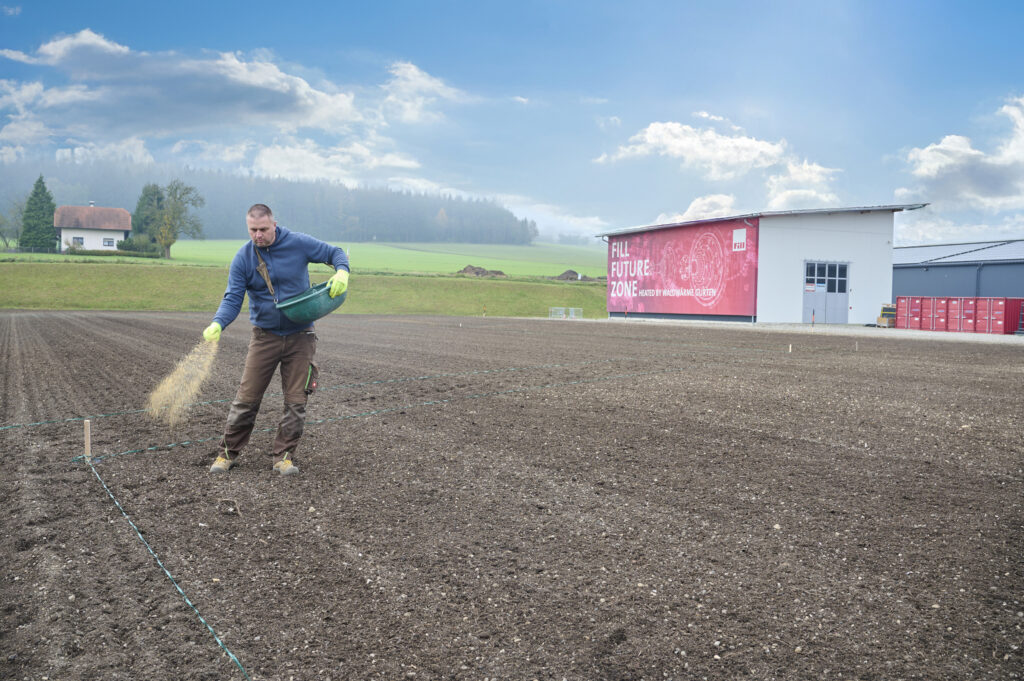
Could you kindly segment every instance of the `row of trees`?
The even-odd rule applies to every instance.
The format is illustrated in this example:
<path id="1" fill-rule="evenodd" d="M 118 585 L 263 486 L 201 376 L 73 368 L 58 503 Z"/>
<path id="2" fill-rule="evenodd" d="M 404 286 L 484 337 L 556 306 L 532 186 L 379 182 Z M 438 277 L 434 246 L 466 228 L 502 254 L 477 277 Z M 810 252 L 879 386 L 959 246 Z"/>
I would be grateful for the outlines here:
<path id="1" fill-rule="evenodd" d="M 120 249 L 132 251 L 143 251 L 158 250 L 164 258 L 170 258 L 170 247 L 183 235 L 195 238 L 203 238 L 202 221 L 189 209 L 203 207 L 205 201 L 195 188 L 176 179 L 164 187 L 151 183 L 144 186 L 137 202 L 135 211 L 132 215 L 132 235 L 130 239 L 118 243 Z"/>
<path id="2" fill-rule="evenodd" d="M 23 160 L 0 165 L 0 205 L 9 205 L 15 187 L 28 187 L 42 171 L 60 204 L 85 205 L 92 199 L 99 205 L 131 207 L 136 204 L 143 186 L 153 184 L 165 188 L 177 178 L 206 199 L 202 206 L 192 206 L 207 238 L 236 239 L 245 237 L 244 212 L 254 202 L 270 204 L 281 224 L 328 241 L 404 241 L 527 244 L 535 239 L 539 230 L 533 221 L 520 219 L 503 206 L 491 200 L 404 191 L 381 187 L 350 187 L 330 181 L 301 181 L 155 164 L 139 165 L 110 161 L 79 163 Z"/>
<path id="3" fill-rule="evenodd" d="M 159 251 L 164 258 L 170 258 L 170 247 L 183 235 L 195 238 L 203 238 L 202 222 L 190 209 L 204 206 L 204 199 L 195 188 L 177 179 L 162 187 L 155 184 L 145 185 L 136 205 L 136 210 L 132 217 L 132 233 L 129 239 L 118 242 L 118 248 L 131 251 Z M 41 174 L 27 198 L 22 202 L 13 199 L 10 217 L 0 214 L 0 237 L 7 248 L 14 240 L 22 250 L 49 252 L 59 250 L 58 236 L 54 224 L 54 216 L 57 206 Z"/>

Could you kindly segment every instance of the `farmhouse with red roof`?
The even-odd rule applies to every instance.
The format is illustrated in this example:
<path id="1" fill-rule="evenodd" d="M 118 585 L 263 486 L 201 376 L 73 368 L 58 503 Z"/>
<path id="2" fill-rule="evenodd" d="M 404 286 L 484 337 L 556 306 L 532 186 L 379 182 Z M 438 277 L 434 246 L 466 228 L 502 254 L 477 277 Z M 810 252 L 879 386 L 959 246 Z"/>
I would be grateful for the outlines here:
<path id="1" fill-rule="evenodd" d="M 127 239 L 131 231 L 131 214 L 123 208 L 99 207 L 90 202 L 90 206 L 59 206 L 54 215 L 54 225 L 62 251 L 78 248 L 89 250 L 116 250 L 117 241 Z"/>

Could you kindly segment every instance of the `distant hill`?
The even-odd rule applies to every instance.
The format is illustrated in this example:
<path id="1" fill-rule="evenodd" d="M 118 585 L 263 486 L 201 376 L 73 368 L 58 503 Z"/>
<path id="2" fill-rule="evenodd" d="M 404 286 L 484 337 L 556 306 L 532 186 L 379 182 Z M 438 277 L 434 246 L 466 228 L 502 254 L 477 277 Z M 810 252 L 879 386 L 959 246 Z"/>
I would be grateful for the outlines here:
<path id="1" fill-rule="evenodd" d="M 22 161 L 0 165 L 0 213 L 8 213 L 11 201 L 26 198 L 40 172 L 58 205 L 87 205 L 90 200 L 101 206 L 111 206 L 134 210 L 143 185 L 151 182 L 163 185 L 176 178 L 196 187 L 207 203 L 198 212 L 206 238 L 244 238 L 244 211 L 255 202 L 270 204 L 281 224 L 329 241 L 450 242 L 490 244 L 529 244 L 539 233 L 534 222 L 519 218 L 497 202 L 396 191 L 384 188 L 351 189 L 333 182 L 303 182 L 155 165 L 134 165 L 114 162 L 68 163 Z"/>

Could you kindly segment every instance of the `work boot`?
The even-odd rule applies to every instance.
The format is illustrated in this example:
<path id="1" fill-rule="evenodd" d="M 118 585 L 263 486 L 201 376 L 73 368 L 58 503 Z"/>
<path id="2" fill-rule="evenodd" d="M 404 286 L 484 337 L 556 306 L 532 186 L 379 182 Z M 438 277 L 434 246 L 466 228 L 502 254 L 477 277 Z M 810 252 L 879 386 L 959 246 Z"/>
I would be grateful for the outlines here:
<path id="1" fill-rule="evenodd" d="M 219 455 L 211 466 L 209 473 L 226 473 L 233 467 L 234 462 L 226 448 L 223 455 Z"/>
<path id="2" fill-rule="evenodd" d="M 273 470 L 278 472 L 282 475 L 291 475 L 299 473 L 298 467 L 294 465 L 290 459 L 288 454 L 286 453 L 284 458 L 274 463 Z"/>

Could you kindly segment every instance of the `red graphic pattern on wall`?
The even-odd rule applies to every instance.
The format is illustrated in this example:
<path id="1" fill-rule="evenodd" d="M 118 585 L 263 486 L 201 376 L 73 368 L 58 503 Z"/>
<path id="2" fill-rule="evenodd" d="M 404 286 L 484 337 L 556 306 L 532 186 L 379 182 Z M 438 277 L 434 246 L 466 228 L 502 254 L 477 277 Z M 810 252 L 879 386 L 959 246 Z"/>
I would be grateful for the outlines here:
<path id="1" fill-rule="evenodd" d="M 608 266 L 608 312 L 754 316 L 756 312 L 756 290 L 758 255 L 758 219 L 716 222 L 609 237 Z"/>

